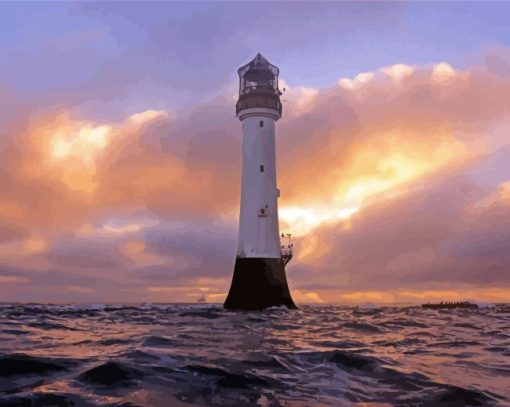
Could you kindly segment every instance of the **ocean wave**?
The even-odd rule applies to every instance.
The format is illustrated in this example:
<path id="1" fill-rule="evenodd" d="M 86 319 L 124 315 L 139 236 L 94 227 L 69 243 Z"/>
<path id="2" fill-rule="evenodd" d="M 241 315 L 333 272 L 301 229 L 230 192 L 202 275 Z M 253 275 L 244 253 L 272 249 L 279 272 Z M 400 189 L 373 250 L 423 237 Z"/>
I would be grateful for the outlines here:
<path id="1" fill-rule="evenodd" d="M 83 382 L 96 385 L 107 386 L 128 386 L 134 383 L 134 380 L 142 378 L 143 374 L 140 370 L 124 365 L 118 362 L 109 361 L 105 363 L 90 369 L 79 375 L 77 379 Z"/>
<path id="2" fill-rule="evenodd" d="M 367 309 L 329 306 L 306 306 L 295 312 L 277 309 L 260 312 L 227 312 L 219 305 L 144 304 L 140 306 L 116 304 L 102 304 L 75 306 L 35 304 L 3 304 L 0 309 L 0 405 L 68 406 L 162 406 L 183 405 L 260 406 L 346 406 L 371 403 L 395 406 L 419 406 L 510 405 L 510 390 L 506 384 L 510 375 L 510 307 L 500 305 L 475 312 L 428 312 L 416 307 L 371 307 Z"/>
<path id="3" fill-rule="evenodd" d="M 45 358 L 38 358 L 20 354 L 14 354 L 12 355 L 4 355 L 0 356 L 0 377 L 4 377 L 16 375 L 37 375 L 55 371 L 66 370 L 69 366 L 69 362 L 64 363 L 60 361 L 56 361 Z"/>

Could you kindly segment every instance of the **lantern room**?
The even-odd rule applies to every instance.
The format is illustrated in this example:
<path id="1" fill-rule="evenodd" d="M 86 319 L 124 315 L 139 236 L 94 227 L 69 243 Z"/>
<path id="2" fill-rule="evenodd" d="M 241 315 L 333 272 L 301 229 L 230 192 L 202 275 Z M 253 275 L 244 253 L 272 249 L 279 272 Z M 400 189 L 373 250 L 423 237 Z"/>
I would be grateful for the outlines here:
<path id="1" fill-rule="evenodd" d="M 281 116 L 281 106 L 280 97 L 281 93 L 278 87 L 278 81 L 279 69 L 275 66 L 271 64 L 259 53 L 253 60 L 239 69 L 238 72 L 240 81 L 239 90 L 239 99 L 236 106 L 236 114 L 242 110 L 252 108 L 268 108 L 276 110 Z"/>

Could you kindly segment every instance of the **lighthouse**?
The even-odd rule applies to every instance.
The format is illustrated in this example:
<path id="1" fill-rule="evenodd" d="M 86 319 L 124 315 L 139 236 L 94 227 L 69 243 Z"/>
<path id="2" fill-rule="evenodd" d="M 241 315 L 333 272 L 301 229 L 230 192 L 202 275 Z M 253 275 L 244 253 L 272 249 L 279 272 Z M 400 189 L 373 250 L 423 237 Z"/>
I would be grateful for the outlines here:
<path id="1" fill-rule="evenodd" d="M 252 61 L 238 70 L 240 83 L 239 88 L 239 98 L 236 105 L 236 114 L 242 124 L 242 149 L 243 161 L 238 243 L 233 277 L 229 293 L 224 304 L 225 309 L 254 310 L 283 305 L 289 308 L 296 308 L 291 296 L 286 279 L 285 267 L 292 257 L 292 245 L 289 240 L 286 245 L 281 246 L 278 217 L 278 199 L 280 192 L 277 186 L 275 144 L 276 122 L 282 116 L 281 93 L 278 87 L 279 69 L 270 63 L 259 53 Z"/>

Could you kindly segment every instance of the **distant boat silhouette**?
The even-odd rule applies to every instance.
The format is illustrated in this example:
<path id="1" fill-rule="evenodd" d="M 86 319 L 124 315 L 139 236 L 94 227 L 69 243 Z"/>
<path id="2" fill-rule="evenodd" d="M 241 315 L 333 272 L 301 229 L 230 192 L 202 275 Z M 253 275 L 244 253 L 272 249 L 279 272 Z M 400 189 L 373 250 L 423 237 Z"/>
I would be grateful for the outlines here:
<path id="1" fill-rule="evenodd" d="M 433 309 L 449 309 L 458 308 L 477 309 L 479 305 L 472 303 L 468 302 L 470 301 L 454 302 L 445 302 L 441 301 L 440 303 L 433 304 L 429 303 L 420 305 L 422 308 Z"/>
<path id="2" fill-rule="evenodd" d="M 198 303 L 205 303 L 207 301 L 205 296 L 203 295 L 201 295 L 197 300 Z"/>

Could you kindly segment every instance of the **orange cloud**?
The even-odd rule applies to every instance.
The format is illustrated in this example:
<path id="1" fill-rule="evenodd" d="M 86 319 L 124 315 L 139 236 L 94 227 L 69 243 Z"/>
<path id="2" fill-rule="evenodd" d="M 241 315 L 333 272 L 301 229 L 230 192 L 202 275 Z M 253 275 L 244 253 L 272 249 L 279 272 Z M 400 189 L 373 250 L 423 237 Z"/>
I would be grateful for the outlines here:
<path id="1" fill-rule="evenodd" d="M 426 67 L 398 64 L 344 79 L 327 90 L 289 86 L 282 120 L 278 124 L 278 166 L 282 231 L 296 234 L 296 255 L 289 268 L 300 271 L 288 278 L 301 283 L 312 278 L 326 287 L 337 287 L 341 301 L 387 301 L 410 297 L 415 284 L 436 284 L 442 275 L 461 276 L 460 266 L 472 270 L 464 274 L 473 284 L 480 278 L 474 268 L 487 267 L 501 284 L 505 256 L 497 255 L 500 263 L 491 263 L 485 249 L 486 235 L 480 236 L 483 223 L 500 232 L 489 240 L 494 249 L 504 234 L 497 226 L 508 207 L 508 186 L 500 181 L 499 189 L 485 190 L 469 180 L 468 172 L 497 149 L 509 145 L 500 134 L 496 145 L 493 136 L 509 109 L 510 79 L 481 70 L 459 70 L 444 62 Z M 86 262 L 92 269 L 129 268 L 133 280 L 177 275 L 186 281 L 186 271 L 193 270 L 193 282 L 213 296 L 226 291 L 223 283 L 197 282 L 198 276 L 227 275 L 233 260 L 213 245 L 224 237 L 215 222 L 236 224 L 240 176 L 240 125 L 232 116 L 232 102 L 227 94 L 176 114 L 149 108 L 116 121 L 89 121 L 61 111 L 32 116 L 23 132 L 13 136 L 14 143 L 0 153 L 3 164 L 0 173 L 0 250 L 4 263 L 27 266 L 30 262 L 76 268 Z M 179 239 L 194 222 L 210 225 L 198 254 L 192 250 L 198 245 L 196 235 L 182 244 Z M 333 299 L 326 289 L 297 288 L 303 301 L 329 301 Z M 149 231 L 180 221 L 182 228 L 170 228 L 149 243 Z M 474 260 L 453 243 L 462 241 L 465 246 L 475 245 L 481 254 Z M 103 246 L 100 259 L 87 263 L 87 256 L 77 256 L 76 251 L 91 252 Z M 158 287 L 173 287 L 143 280 L 144 293 L 163 293 Z M 77 247 L 75 251 L 57 247 L 68 239 Z M 184 298 L 195 293 L 178 288 L 176 298 Z M 399 288 L 400 292 L 378 288 L 386 283 Z M 69 287 L 89 287 L 75 281 Z M 191 290 L 197 288 L 192 284 L 181 284 Z M 216 266 L 207 269 L 210 257 Z"/>
<path id="2" fill-rule="evenodd" d="M 385 291 L 354 291 L 348 292 L 341 290 L 330 289 L 326 290 L 321 290 L 320 294 L 314 293 L 321 301 L 315 301 L 309 296 L 305 295 L 299 290 L 294 290 L 292 294 L 296 293 L 296 301 L 304 303 L 356 304 L 421 304 L 427 302 L 454 301 L 464 301 L 468 300 L 480 303 L 503 303 L 508 300 L 510 293 L 510 289 L 492 288 L 474 289 L 467 287 L 463 287 L 457 290 L 441 289 L 437 290 L 405 290 L 395 287 L 391 290 Z"/>

